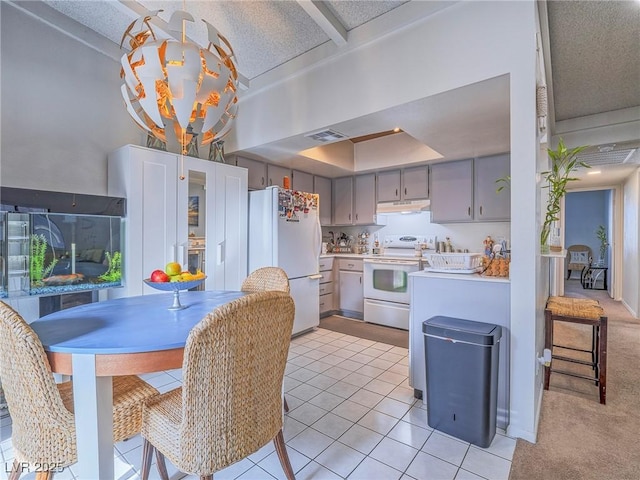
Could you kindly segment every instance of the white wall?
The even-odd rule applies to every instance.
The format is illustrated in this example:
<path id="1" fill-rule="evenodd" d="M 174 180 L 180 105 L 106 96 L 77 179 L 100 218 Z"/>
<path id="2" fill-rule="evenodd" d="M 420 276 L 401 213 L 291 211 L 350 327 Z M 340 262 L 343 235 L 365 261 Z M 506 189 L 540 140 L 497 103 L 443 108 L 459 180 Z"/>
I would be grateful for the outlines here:
<path id="1" fill-rule="evenodd" d="M 504 238 L 509 244 L 510 234 L 510 224 L 506 222 L 482 223 L 436 224 L 430 222 L 431 212 L 423 212 L 418 214 L 404 215 L 386 215 L 386 225 L 382 226 L 340 227 L 323 227 L 323 234 L 326 240 L 329 231 L 333 231 L 338 237 L 338 231 L 354 236 L 365 231 L 370 233 L 369 242 L 372 246 L 375 234 L 378 234 L 381 243 L 386 235 L 394 235 L 405 234 L 429 236 L 437 236 L 437 241 L 445 241 L 446 236 L 450 238 L 455 249 L 467 249 L 471 252 L 479 253 L 483 251 L 483 241 L 489 234 L 495 241 Z"/>
<path id="2" fill-rule="evenodd" d="M 539 349 L 546 279 L 542 274 L 547 265 L 538 256 L 539 192 L 536 183 L 536 167 L 539 160 L 535 103 L 536 15 L 534 2 L 460 2 L 425 20 L 306 71 L 242 100 L 240 114 L 227 145 L 228 152 L 246 149 L 331 125 L 449 90 L 499 76 L 510 75 L 512 204 L 511 241 L 513 248 L 511 270 L 512 372 L 509 434 L 535 440 L 541 380 L 536 374 L 536 355 Z M 141 133 L 124 110 L 119 95 L 119 66 L 109 59 L 16 11 L 3 1 L 2 6 L 2 169 L 1 185 L 98 194 L 106 193 L 106 153 L 126 143 L 141 144 Z"/>
<path id="3" fill-rule="evenodd" d="M 640 251 L 640 169 L 637 169 L 626 181 L 623 188 L 623 251 L 623 264 L 622 301 L 632 314 L 636 317 L 640 317 L 640 260 L 638 252 Z"/>
<path id="4" fill-rule="evenodd" d="M 1 41 L 0 66 L 2 73 L 0 173 L 0 184 L 13 187 L 105 195 L 107 184 L 107 153 L 127 143 L 140 144 L 145 136 L 129 117 L 120 94 L 119 64 L 42 23 L 20 12 L 12 5 L 1 2 Z"/>
<path id="5" fill-rule="evenodd" d="M 537 22 L 534 2 L 464 2 L 457 4 L 413 25 L 302 73 L 255 94 L 243 98 L 239 117 L 226 145 L 230 151 L 247 149 L 284 138 L 316 130 L 449 90 L 506 74 L 510 76 L 512 205 L 511 240 L 513 248 L 511 271 L 512 364 L 510 434 L 535 441 L 542 376 L 537 375 L 536 355 L 541 348 L 537 333 L 543 329 L 542 310 L 546 297 L 548 278 L 540 274 L 548 266 L 538 255 L 539 192 L 536 183 L 536 169 L 539 158 L 535 104 L 536 53 L 535 40 Z"/>

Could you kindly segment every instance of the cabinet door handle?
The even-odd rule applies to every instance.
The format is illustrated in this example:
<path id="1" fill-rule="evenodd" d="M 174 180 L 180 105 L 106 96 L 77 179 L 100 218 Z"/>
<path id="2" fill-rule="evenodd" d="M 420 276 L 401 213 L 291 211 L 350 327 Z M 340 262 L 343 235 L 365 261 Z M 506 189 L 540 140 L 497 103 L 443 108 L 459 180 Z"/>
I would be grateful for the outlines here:
<path id="1" fill-rule="evenodd" d="M 360 276 L 359 279 L 359 283 L 362 284 L 362 276 Z"/>
<path id="2" fill-rule="evenodd" d="M 398 197 L 398 189 L 396 189 L 395 192 L 395 196 Z"/>
<path id="3" fill-rule="evenodd" d="M 351 221 L 351 214 L 349 214 L 348 217 L 349 221 Z"/>
<path id="4" fill-rule="evenodd" d="M 263 177 L 265 176 L 261 177 L 261 185 L 264 186 L 265 184 L 265 177 Z"/>
<path id="5" fill-rule="evenodd" d="M 356 212 L 355 218 L 356 222 L 358 219 L 358 215 Z"/>
<path id="6" fill-rule="evenodd" d="M 273 185 L 273 181 L 270 177 L 269 179 L 269 186 L 272 186 Z"/>
<path id="7" fill-rule="evenodd" d="M 470 218 L 471 214 L 471 207 L 468 207 L 468 215 Z"/>
<path id="8" fill-rule="evenodd" d="M 484 214 L 483 213 L 483 208 L 484 207 L 480 206 L 479 211 L 480 215 Z"/>
<path id="9" fill-rule="evenodd" d="M 405 186 L 404 190 L 404 194 L 406 197 L 407 193 L 407 189 Z"/>

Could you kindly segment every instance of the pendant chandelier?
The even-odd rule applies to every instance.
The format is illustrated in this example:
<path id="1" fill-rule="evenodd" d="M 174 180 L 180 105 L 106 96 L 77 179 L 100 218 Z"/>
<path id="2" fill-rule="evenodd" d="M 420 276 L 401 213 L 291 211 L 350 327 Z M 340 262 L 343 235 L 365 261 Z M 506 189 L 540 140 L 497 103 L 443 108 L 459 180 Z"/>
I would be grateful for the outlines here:
<path id="1" fill-rule="evenodd" d="M 237 113 L 238 101 L 237 97 L 238 75 L 234 60 L 234 52 L 226 38 L 211 25 L 203 20 L 207 26 L 209 43 L 206 49 L 186 40 L 185 21 L 195 21 L 190 14 L 180 10 L 173 13 L 168 24 L 169 30 L 183 33 L 180 41 L 172 38 L 159 39 L 150 25 L 150 20 L 163 10 L 158 10 L 133 22 L 123 34 L 121 46 L 128 37 L 131 51 L 121 57 L 121 76 L 124 80 L 121 90 L 128 112 L 139 126 L 158 139 L 166 143 L 169 149 L 180 147 L 180 153 L 186 154 L 188 146 L 195 136 L 197 143 L 205 145 L 218 141 L 228 132 Z"/>

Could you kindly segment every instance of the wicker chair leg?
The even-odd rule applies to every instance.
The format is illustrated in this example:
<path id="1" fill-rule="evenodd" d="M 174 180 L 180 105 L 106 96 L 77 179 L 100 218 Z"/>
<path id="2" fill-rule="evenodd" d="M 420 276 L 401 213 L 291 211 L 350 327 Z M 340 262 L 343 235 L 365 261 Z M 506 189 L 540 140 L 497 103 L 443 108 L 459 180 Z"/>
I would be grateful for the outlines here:
<path id="1" fill-rule="evenodd" d="M 289 411 L 289 407 L 287 402 L 286 397 L 283 396 L 284 407 L 284 411 L 288 413 Z"/>
<path id="2" fill-rule="evenodd" d="M 51 471 L 41 471 L 36 473 L 36 480 L 51 480 L 53 477 L 53 472 Z"/>
<path id="3" fill-rule="evenodd" d="M 9 476 L 9 480 L 18 480 L 21 474 L 22 473 L 19 465 L 17 460 L 14 459 L 13 465 Z"/>
<path id="4" fill-rule="evenodd" d="M 156 453 L 156 457 L 157 469 L 160 476 L 162 480 L 169 480 L 169 477 L 167 469 L 164 455 L 156 448 L 155 449 Z"/>
<path id="5" fill-rule="evenodd" d="M 275 448 L 279 458 L 287 480 L 295 480 L 295 476 L 290 462 L 286 448 L 285 442 L 282 429 L 281 429 L 276 436 L 273 441 L 274 441 Z"/>
<path id="6" fill-rule="evenodd" d="M 142 480 L 148 480 L 149 476 L 152 459 L 154 448 L 152 444 L 145 438 L 143 444 L 143 450 L 141 470 L 141 476 Z"/>

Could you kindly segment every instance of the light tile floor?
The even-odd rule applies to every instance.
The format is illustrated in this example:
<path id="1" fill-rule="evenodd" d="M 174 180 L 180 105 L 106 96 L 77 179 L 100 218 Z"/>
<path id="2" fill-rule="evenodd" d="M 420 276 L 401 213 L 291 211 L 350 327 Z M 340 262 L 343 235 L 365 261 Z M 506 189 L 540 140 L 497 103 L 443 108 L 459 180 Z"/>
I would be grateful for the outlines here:
<path id="1" fill-rule="evenodd" d="M 421 400 L 415 400 L 408 384 L 408 353 L 407 349 L 350 336 L 321 328 L 292 340 L 284 383 L 290 411 L 285 417 L 284 434 L 290 459 L 297 479 L 436 480 L 508 479 L 516 440 L 498 432 L 489 448 L 483 449 L 431 429 L 427 424 L 427 411 Z M 284 474 L 271 442 L 247 458 L 215 474 L 217 480 L 284 479 Z M 115 467 L 117 479 L 137 479 L 141 461 L 141 439 L 139 435 L 116 445 Z M 181 385 L 181 370 L 175 370 L 142 376 L 163 393 Z M 5 468 L 0 469 L 0 479 L 8 478 L 6 471 L 12 464 L 11 429 L 10 419 L 4 417 L 1 422 L 1 450 Z M 72 466 L 55 475 L 56 479 L 75 479 Z M 182 475 L 168 463 L 169 473 L 172 479 L 197 477 Z M 159 479 L 154 465 L 150 478 Z M 34 478 L 34 473 L 21 477 L 25 479 Z"/>

